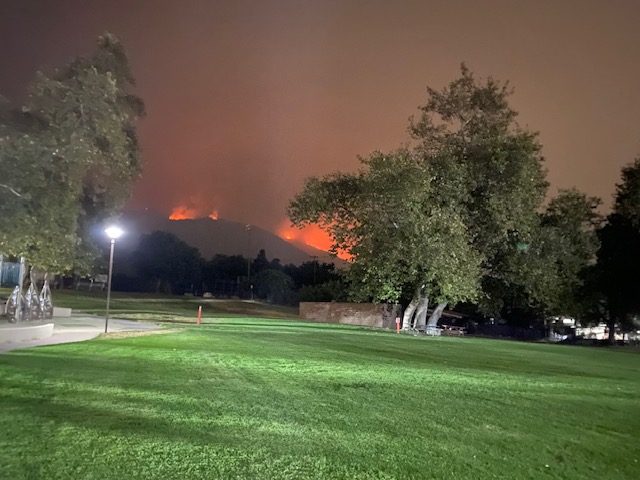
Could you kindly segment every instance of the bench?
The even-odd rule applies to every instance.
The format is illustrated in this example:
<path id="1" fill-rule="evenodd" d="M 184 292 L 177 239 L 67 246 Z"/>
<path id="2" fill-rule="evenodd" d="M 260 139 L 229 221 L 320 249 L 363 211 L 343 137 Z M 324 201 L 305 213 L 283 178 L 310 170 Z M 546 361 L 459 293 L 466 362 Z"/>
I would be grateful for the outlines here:
<path id="1" fill-rule="evenodd" d="M 76 281 L 75 288 L 77 291 L 81 287 L 88 286 L 89 292 L 95 287 L 100 288 L 100 290 L 104 290 L 106 286 L 108 278 L 106 274 L 99 274 L 92 277 L 85 278 L 81 278 Z"/>
<path id="2" fill-rule="evenodd" d="M 465 332 L 464 331 L 464 327 L 452 326 L 446 325 L 442 325 L 441 330 L 441 335 L 446 336 L 464 336 Z"/>

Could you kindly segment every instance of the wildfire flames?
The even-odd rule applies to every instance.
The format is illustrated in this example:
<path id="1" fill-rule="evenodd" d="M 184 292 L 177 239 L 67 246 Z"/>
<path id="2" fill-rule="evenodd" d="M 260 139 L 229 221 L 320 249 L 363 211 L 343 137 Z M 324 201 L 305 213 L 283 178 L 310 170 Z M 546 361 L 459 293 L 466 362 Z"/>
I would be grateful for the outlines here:
<path id="1" fill-rule="evenodd" d="M 287 220 L 283 220 L 275 233 L 281 238 L 289 242 L 299 242 L 322 251 L 328 251 L 331 247 L 331 238 L 323 229 L 316 225 L 310 225 L 302 229 L 298 229 L 291 226 Z M 169 215 L 169 219 L 173 221 L 190 220 L 204 218 L 208 218 L 214 221 L 220 219 L 218 209 L 211 209 L 208 214 L 206 209 L 191 206 L 187 203 L 174 207 Z M 344 260 L 348 260 L 350 256 L 344 252 L 339 252 L 338 257 Z"/>
<path id="2" fill-rule="evenodd" d="M 217 209 L 213 210 L 207 214 L 202 213 L 203 209 L 189 206 L 185 205 L 178 205 L 178 206 L 173 208 L 173 209 L 169 215 L 169 220 L 194 220 L 198 218 L 203 218 L 207 217 L 213 220 L 218 220 L 220 216 Z"/>
<path id="3" fill-rule="evenodd" d="M 180 205 L 173 208 L 169 216 L 169 219 L 175 221 L 196 219 L 206 217 L 201 213 L 202 209 L 197 208 L 184 205 Z M 212 220 L 219 220 L 219 213 L 217 209 L 215 209 L 210 211 L 210 213 L 205 216 Z"/>
<path id="4" fill-rule="evenodd" d="M 310 225 L 302 229 L 298 229 L 290 226 L 289 222 L 285 220 L 281 224 L 277 231 L 277 235 L 283 239 L 290 242 L 300 242 L 323 251 L 328 251 L 331 247 L 331 238 L 323 229 L 316 225 Z M 339 252 L 337 256 L 343 260 L 347 260 L 351 257 L 345 252 Z"/>
<path id="5" fill-rule="evenodd" d="M 198 214 L 197 209 L 184 206 L 178 206 L 172 209 L 169 219 L 174 221 L 181 220 L 186 220 L 198 218 Z"/>

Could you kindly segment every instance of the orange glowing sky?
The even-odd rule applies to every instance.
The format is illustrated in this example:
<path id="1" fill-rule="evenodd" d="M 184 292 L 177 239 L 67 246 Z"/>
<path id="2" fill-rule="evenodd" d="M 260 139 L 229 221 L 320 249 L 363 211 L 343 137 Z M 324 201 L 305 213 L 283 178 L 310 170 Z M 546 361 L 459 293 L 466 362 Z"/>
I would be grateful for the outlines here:
<path id="1" fill-rule="evenodd" d="M 440 88 L 458 75 L 462 60 L 479 76 L 509 80 L 516 91 L 511 99 L 521 125 L 539 132 L 552 192 L 574 186 L 609 203 L 622 167 L 640 153 L 640 92 L 636 86 L 640 73 L 640 2 L 636 0 L 592 1 L 425 0 L 421 1 L 234 0 L 166 2 L 143 0 L 122 3 L 111 0 L 17 1 L 0 2 L 0 95 L 19 102 L 37 69 L 48 71 L 92 50 L 97 36 L 108 30 L 120 37 L 127 50 L 137 82 L 137 92 L 145 101 L 147 114 L 138 127 L 145 168 L 128 208 L 167 214 L 180 204 L 186 208 L 175 217 L 188 218 L 192 207 L 204 218 L 217 209 L 221 217 L 278 232 L 285 215 L 287 202 L 300 190 L 306 177 L 357 169 L 358 157 L 377 149 L 390 150 L 407 141 L 407 120 L 425 100 L 426 85 Z M 319 233 L 302 233 L 304 240 L 326 246 Z"/>

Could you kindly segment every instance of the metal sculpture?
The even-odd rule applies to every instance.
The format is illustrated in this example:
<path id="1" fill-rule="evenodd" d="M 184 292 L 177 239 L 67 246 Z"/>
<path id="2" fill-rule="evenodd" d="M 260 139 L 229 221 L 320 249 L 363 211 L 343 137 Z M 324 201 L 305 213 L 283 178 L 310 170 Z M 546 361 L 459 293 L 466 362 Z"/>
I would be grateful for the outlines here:
<path id="1" fill-rule="evenodd" d="M 6 305 L 5 311 L 9 318 L 9 323 L 17 323 L 23 319 L 24 305 L 25 301 L 19 286 L 16 286 L 7 300 Z"/>
<path id="2" fill-rule="evenodd" d="M 40 305 L 39 296 L 36 290 L 35 284 L 33 280 L 33 276 L 31 275 L 30 284 L 25 296 L 25 311 L 24 315 L 26 319 L 30 321 L 40 318 Z"/>
<path id="3" fill-rule="evenodd" d="M 31 321 L 45 319 L 51 319 L 53 316 L 53 305 L 49 283 L 45 273 L 43 286 L 39 294 L 37 290 L 37 283 L 34 278 L 33 270 L 30 274 L 30 284 L 25 295 L 23 295 L 20 285 L 16 285 L 6 302 L 6 307 L 5 311 L 11 324 L 25 321 Z"/>
<path id="4" fill-rule="evenodd" d="M 49 283 L 47 278 L 47 274 L 45 274 L 43 286 L 39 298 L 41 318 L 50 319 L 53 317 L 53 305 Z"/>

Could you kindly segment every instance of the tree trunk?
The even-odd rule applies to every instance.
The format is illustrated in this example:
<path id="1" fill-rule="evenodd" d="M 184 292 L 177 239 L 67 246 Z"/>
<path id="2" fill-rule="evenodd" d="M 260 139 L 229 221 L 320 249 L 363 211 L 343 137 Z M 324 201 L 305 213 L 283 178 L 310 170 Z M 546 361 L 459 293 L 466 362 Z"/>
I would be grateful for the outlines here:
<path id="1" fill-rule="evenodd" d="M 609 328 L 608 342 L 611 346 L 616 344 L 615 335 L 615 327 L 616 323 L 614 319 L 612 319 L 607 322 L 608 330 Z"/>
<path id="2" fill-rule="evenodd" d="M 420 300 L 421 288 L 417 288 L 412 299 L 410 303 L 407 307 L 404 312 L 403 317 L 402 330 L 411 330 L 411 322 L 414 312 L 415 312 Z"/>
<path id="3" fill-rule="evenodd" d="M 415 321 L 414 328 L 417 329 L 424 328 L 426 325 L 427 316 L 429 301 L 428 295 L 423 294 L 420 298 L 420 302 L 417 309 L 415 316 Z"/>
<path id="4" fill-rule="evenodd" d="M 447 305 L 447 303 L 439 303 L 432 313 L 427 323 L 427 327 L 436 327 L 439 320 L 443 312 Z"/>

